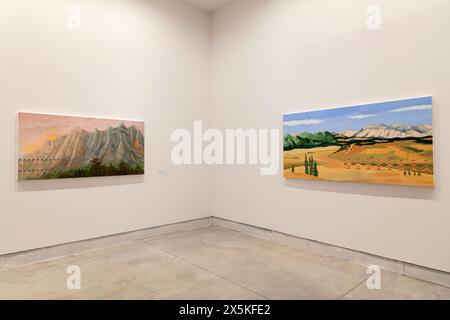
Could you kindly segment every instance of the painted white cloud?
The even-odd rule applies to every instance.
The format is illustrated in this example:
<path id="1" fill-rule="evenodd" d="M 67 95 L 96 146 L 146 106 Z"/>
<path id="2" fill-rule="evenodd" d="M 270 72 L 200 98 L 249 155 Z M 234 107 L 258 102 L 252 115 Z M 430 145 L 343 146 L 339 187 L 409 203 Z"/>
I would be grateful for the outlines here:
<path id="1" fill-rule="evenodd" d="M 303 125 L 316 125 L 320 124 L 324 122 L 324 120 L 310 119 L 306 119 L 308 120 L 295 120 L 283 122 L 285 126 L 293 127 Z"/>
<path id="2" fill-rule="evenodd" d="M 432 109 L 432 106 L 430 105 L 420 105 L 422 106 L 417 106 L 407 107 L 390 110 L 390 112 L 402 112 L 417 111 L 428 110 Z"/>
<path id="3" fill-rule="evenodd" d="M 354 119 L 358 120 L 374 117 L 378 116 L 375 114 L 357 114 L 359 115 L 354 115 L 349 117 L 350 119 Z"/>

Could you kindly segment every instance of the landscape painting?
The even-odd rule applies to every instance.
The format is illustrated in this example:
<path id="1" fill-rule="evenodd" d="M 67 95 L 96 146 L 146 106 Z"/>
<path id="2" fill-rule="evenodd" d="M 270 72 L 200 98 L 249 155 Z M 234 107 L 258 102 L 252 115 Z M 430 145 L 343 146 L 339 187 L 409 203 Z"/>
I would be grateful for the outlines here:
<path id="1" fill-rule="evenodd" d="M 110 176 L 135 175 L 144 174 L 144 122 L 113 120 L 93 118 L 26 113 L 19 113 L 19 148 L 18 175 L 19 181 Z"/>
<path id="2" fill-rule="evenodd" d="M 284 115 L 284 176 L 289 179 L 328 180 L 335 181 L 386 184 L 407 186 L 434 187 L 433 146 L 433 129 L 432 122 L 433 116 L 432 97 L 419 98 L 326 110 Z"/>

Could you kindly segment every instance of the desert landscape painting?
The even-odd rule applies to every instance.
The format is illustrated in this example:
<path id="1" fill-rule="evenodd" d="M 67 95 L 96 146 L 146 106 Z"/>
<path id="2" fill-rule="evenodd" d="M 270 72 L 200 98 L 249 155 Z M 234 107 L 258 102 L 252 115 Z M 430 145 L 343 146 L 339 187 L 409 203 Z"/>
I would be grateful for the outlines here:
<path id="1" fill-rule="evenodd" d="M 386 184 L 423 187 L 434 187 L 433 146 L 433 110 L 432 97 L 419 98 L 309 112 L 284 115 L 284 176 L 289 179 L 328 180 L 335 181 Z"/>
<path id="2" fill-rule="evenodd" d="M 127 121 L 80 117 L 26 113 L 19 113 L 19 146 L 18 181 L 109 176 L 136 175 L 144 174 L 145 145 L 144 140 L 144 122 L 136 121 Z"/>

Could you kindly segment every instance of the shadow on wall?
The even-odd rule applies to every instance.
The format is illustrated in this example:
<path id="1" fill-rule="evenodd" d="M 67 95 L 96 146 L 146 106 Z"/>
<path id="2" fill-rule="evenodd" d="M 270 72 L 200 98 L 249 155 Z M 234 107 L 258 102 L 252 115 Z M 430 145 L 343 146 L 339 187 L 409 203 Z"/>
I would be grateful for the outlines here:
<path id="1" fill-rule="evenodd" d="M 16 182 L 16 191 L 21 192 L 28 192 L 48 190 L 57 190 L 78 189 L 95 188 L 127 185 L 140 184 L 145 182 L 145 175 L 132 175 L 130 176 L 121 176 L 103 177 L 87 178 L 67 179 L 45 180 L 26 181 Z"/>
<path id="2" fill-rule="evenodd" d="M 435 189 L 429 188 L 395 186 L 388 185 L 368 184 L 361 184 L 349 182 L 318 181 L 300 180 L 293 180 L 289 179 L 285 181 L 285 186 L 288 187 L 298 189 L 305 189 L 315 191 L 363 195 L 379 197 L 404 198 L 408 199 L 431 200 L 437 200 Z"/>

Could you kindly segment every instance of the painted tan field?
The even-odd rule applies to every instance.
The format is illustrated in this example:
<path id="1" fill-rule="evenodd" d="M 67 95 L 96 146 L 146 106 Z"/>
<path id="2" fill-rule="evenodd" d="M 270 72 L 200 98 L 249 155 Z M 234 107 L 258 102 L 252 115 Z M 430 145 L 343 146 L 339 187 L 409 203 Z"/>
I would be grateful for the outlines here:
<path id="1" fill-rule="evenodd" d="M 344 152 L 335 146 L 322 148 L 292 150 L 284 152 L 284 176 L 287 178 L 317 180 L 346 181 L 383 184 L 389 184 L 426 187 L 433 187 L 434 183 L 432 167 L 433 146 L 429 145 L 407 142 L 394 142 L 394 143 L 365 146 L 352 146 Z M 317 177 L 305 173 L 305 154 L 308 157 L 313 156 L 318 165 L 319 176 Z M 416 164 L 420 163 L 419 170 L 406 170 L 402 167 L 393 166 L 392 163 Z M 356 164 L 354 163 L 366 163 L 366 165 Z"/>

